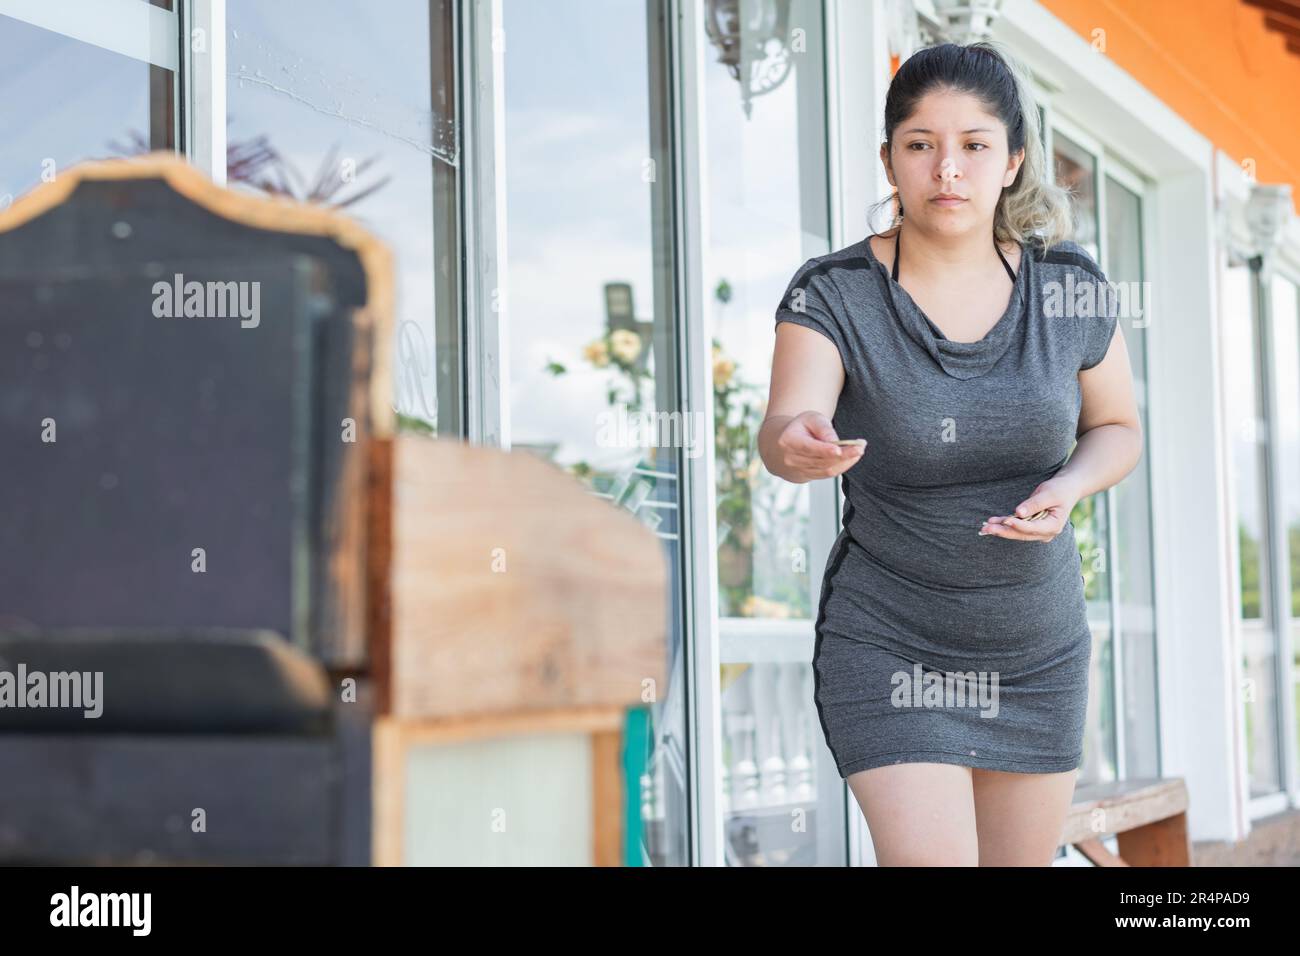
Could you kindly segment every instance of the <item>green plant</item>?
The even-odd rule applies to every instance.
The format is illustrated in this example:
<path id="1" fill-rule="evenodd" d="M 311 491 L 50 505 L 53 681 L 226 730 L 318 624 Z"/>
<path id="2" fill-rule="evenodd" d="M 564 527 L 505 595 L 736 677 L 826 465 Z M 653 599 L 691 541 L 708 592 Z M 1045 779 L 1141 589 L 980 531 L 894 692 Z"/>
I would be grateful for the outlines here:
<path id="1" fill-rule="evenodd" d="M 642 338 L 637 332 L 626 329 L 614 329 L 588 343 L 582 348 L 582 355 L 593 368 L 611 370 L 606 389 L 607 404 L 614 406 L 621 402 L 631 411 L 641 411 L 643 403 L 643 388 L 652 377 L 652 373 L 639 362 L 645 347 Z M 568 367 L 561 362 L 551 359 L 543 367 L 544 371 L 556 378 L 568 373 Z"/>
<path id="2" fill-rule="evenodd" d="M 1260 556 L 1261 546 L 1259 540 L 1249 532 L 1244 523 L 1239 523 L 1238 533 L 1240 558 L 1241 598 L 1241 615 L 1243 619 L 1258 619 L 1262 614 Z"/>
<path id="3" fill-rule="evenodd" d="M 726 356 L 720 343 L 715 338 L 712 342 L 712 370 L 714 410 L 717 516 L 719 546 L 720 612 L 728 616 L 743 616 L 754 589 L 754 487 L 761 463 L 756 450 L 756 437 L 764 406 L 761 390 L 743 379 L 734 360 Z"/>
<path id="4" fill-rule="evenodd" d="M 298 169 L 272 145 L 265 133 L 247 139 L 230 140 L 227 146 L 226 181 L 242 183 L 268 194 L 341 209 L 352 205 L 372 194 L 388 183 L 392 177 L 386 176 L 369 184 L 359 186 L 359 181 L 378 159 L 375 155 L 361 161 L 345 173 L 343 163 L 338 161 L 338 144 L 332 145 L 323 158 L 314 178 L 309 182 Z M 133 156 L 148 153 L 152 148 L 147 137 L 137 130 L 127 132 L 125 142 L 110 141 L 109 148 L 122 156 Z M 346 188 L 358 183 L 356 190 L 351 195 L 339 196 Z"/>

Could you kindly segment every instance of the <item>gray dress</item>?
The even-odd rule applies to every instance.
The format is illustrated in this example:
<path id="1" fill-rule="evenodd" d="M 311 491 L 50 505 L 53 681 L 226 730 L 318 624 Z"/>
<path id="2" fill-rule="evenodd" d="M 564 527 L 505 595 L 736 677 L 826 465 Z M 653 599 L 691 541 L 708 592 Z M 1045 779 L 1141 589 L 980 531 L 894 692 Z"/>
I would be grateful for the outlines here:
<path id="1" fill-rule="evenodd" d="M 1043 773 L 1073 770 L 1081 764 L 1091 646 L 1079 554 L 1071 522 L 1052 542 L 1018 541 L 977 533 L 986 517 L 1008 514 L 1069 460 L 1082 399 L 1077 373 L 1102 361 L 1116 325 L 1115 309 L 1100 295 L 1100 316 L 1063 306 L 1059 294 L 1076 295 L 1083 284 L 1106 282 L 1087 250 L 1069 240 L 1045 250 L 1037 240 L 1024 244 L 1008 309 L 982 341 L 965 343 L 947 340 L 863 241 L 804 262 L 791 280 L 775 317 L 817 330 L 837 345 L 846 377 L 832 421 L 839 437 L 868 439 L 862 460 L 840 476 L 846 501 L 842 528 L 828 557 L 815 625 L 814 688 L 820 723 L 841 775 L 904 762 L 938 762 L 1005 771 Z"/>

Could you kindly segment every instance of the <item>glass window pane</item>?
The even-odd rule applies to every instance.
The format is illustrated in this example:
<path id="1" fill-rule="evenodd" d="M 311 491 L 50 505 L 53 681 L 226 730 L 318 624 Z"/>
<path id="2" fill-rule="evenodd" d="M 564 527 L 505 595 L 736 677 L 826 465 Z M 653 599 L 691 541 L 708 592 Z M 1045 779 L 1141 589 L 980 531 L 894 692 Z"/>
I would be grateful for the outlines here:
<path id="1" fill-rule="evenodd" d="M 516 454 L 534 453 L 572 474 L 587 490 L 632 513 L 660 537 L 672 585 L 669 693 L 653 704 L 650 767 L 642 786 L 643 845 L 650 866 L 689 864 L 687 730 L 680 584 L 682 561 L 678 519 L 683 449 L 703 440 L 681 412 L 676 314 L 674 306 L 672 187 L 665 4 L 657 0 L 569 0 L 563 3 L 503 0 L 505 179 L 509 290 L 509 437 Z"/>
<path id="2" fill-rule="evenodd" d="M 14 199 L 78 162 L 174 148 L 173 72 L 0 14 L 0 87 L 5 99 L 5 128 L 0 140 L 0 208 L 6 208 Z"/>
<path id="3" fill-rule="evenodd" d="M 756 436 L 765 414 L 774 342 L 772 309 L 799 263 L 830 250 L 824 33 L 820 0 L 795 0 L 786 19 L 759 17 L 760 3 L 743 0 L 736 20 L 719 17 L 700 26 L 701 42 L 707 43 L 702 124 L 707 174 L 705 293 L 713 345 L 719 604 L 723 664 L 719 680 L 723 726 L 722 806 L 727 862 L 732 865 L 843 865 L 845 789 L 824 742 L 815 709 L 810 633 L 817 610 L 814 589 L 822 568 L 810 566 L 810 485 L 789 483 L 770 474 L 758 458 Z M 803 30 L 804 49 L 791 48 L 794 30 Z M 804 827 L 791 827 L 792 814 L 799 810 Z"/>
<path id="4" fill-rule="evenodd" d="M 449 0 L 392 0 L 381 14 L 347 0 L 284 0 L 273 5 L 251 0 L 228 2 L 228 181 L 233 188 L 289 197 L 342 210 L 386 242 L 395 256 L 397 309 L 393 343 L 394 405 L 403 428 L 456 435 L 461 432 L 455 144 L 453 116 L 454 63 Z"/>
<path id="5" fill-rule="evenodd" d="M 1240 262 L 1225 270 L 1224 365 L 1236 498 L 1243 660 L 1243 703 L 1246 732 L 1248 777 L 1252 796 L 1275 792 L 1279 785 L 1276 678 L 1277 674 L 1276 634 L 1270 600 L 1271 572 L 1267 493 L 1268 433 L 1261 369 L 1260 300 L 1255 272 Z"/>
<path id="6" fill-rule="evenodd" d="M 1113 641 L 1111 633 L 1112 567 L 1115 558 L 1110 552 L 1110 497 L 1104 492 L 1089 496 L 1077 503 L 1070 516 L 1081 558 L 1089 621 L 1093 637 L 1089 684 L 1089 696 L 1083 744 L 1084 756 L 1077 782 L 1084 784 L 1115 779 L 1118 773 L 1115 720 Z M 1070 192 L 1075 225 L 1071 238 L 1087 249 L 1097 262 L 1101 261 L 1097 245 L 1097 158 L 1059 131 L 1053 131 L 1055 182 Z"/>
<path id="7" fill-rule="evenodd" d="M 1097 196 L 1098 189 L 1095 156 L 1059 130 L 1054 132 L 1053 143 L 1055 182 L 1070 192 L 1075 220 L 1075 228 L 1072 238 L 1089 251 L 1095 260 L 1100 262 L 1101 257 L 1098 249 Z"/>
<path id="8" fill-rule="evenodd" d="M 1300 301 L 1300 292 L 1294 282 L 1279 274 L 1272 281 L 1272 306 L 1274 335 L 1281 400 L 1278 409 L 1278 425 L 1281 484 L 1278 504 L 1281 529 L 1285 535 L 1288 558 L 1288 586 L 1292 653 L 1294 657 L 1290 669 L 1293 699 L 1300 705 Z M 1300 707 L 1296 706 L 1295 715 L 1298 724 L 1295 739 L 1300 747 Z"/>
<path id="9" fill-rule="evenodd" d="M 1237 493 L 1238 541 L 1240 552 L 1240 597 L 1242 618 L 1247 621 L 1258 621 L 1262 628 L 1270 625 L 1270 611 L 1266 587 L 1268 559 L 1265 497 L 1267 424 L 1263 418 L 1262 383 L 1258 367 L 1259 358 L 1255 316 L 1254 273 L 1243 264 L 1230 267 L 1225 274 L 1225 373 Z"/>
<path id="10" fill-rule="evenodd" d="M 792 22 L 774 24 L 770 36 L 750 34 L 744 16 L 732 60 L 742 55 L 739 45 L 772 51 L 770 65 L 738 80 L 716 36 L 705 72 L 706 99 L 702 124 L 707 130 L 708 207 L 705 293 L 714 345 L 713 381 L 716 428 L 719 615 L 729 617 L 812 620 L 815 611 L 808 567 L 809 484 L 793 484 L 769 474 L 757 455 L 756 436 L 766 408 L 774 334 L 770 313 L 795 267 L 809 257 L 829 251 L 825 100 L 820 26 L 817 2 L 796 2 L 791 9 Z M 786 35 L 797 27 L 808 31 L 808 49 L 792 53 Z"/>
<path id="11" fill-rule="evenodd" d="M 1137 292 L 1129 297 L 1120 320 L 1129 355 L 1145 445 L 1141 462 L 1114 488 L 1120 608 L 1119 612 L 1123 703 L 1119 716 L 1124 722 L 1125 761 L 1124 772 L 1128 778 L 1160 776 L 1150 465 L 1150 434 L 1147 401 L 1147 336 L 1149 303 L 1143 293 L 1144 267 L 1142 255 L 1143 222 L 1141 196 L 1108 175 L 1105 185 L 1106 221 L 1106 273 L 1109 280 Z"/>

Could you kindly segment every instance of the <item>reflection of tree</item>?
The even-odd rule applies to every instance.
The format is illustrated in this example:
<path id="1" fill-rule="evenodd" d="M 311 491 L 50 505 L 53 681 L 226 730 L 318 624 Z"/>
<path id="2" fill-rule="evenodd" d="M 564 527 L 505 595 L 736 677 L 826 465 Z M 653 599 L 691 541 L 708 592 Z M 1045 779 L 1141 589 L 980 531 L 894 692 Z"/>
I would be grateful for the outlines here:
<path id="1" fill-rule="evenodd" d="M 644 401 L 643 388 L 653 377 L 653 370 L 639 367 L 641 355 L 645 346 L 642 337 L 635 332 L 625 329 L 615 329 L 583 346 L 582 356 L 593 368 L 611 370 L 606 382 L 606 401 L 609 406 L 616 407 L 621 403 L 630 412 L 640 412 Z M 598 475 L 614 480 L 614 474 L 599 471 L 583 459 L 568 466 L 570 472 L 591 486 L 595 486 Z M 562 362 L 552 359 L 543 367 L 545 372 L 556 378 L 567 375 L 570 369 Z"/>
<path id="2" fill-rule="evenodd" d="M 1290 567 L 1290 579 L 1291 613 L 1294 619 L 1300 622 L 1300 521 L 1290 525 L 1288 532 Z M 1297 660 L 1300 660 L 1300 641 L 1296 648 Z M 1297 693 L 1300 694 L 1300 677 L 1297 679 Z M 1297 721 L 1300 721 L 1300 710 L 1297 710 Z"/>
<path id="3" fill-rule="evenodd" d="M 636 449 L 638 458 L 613 470 L 598 468 L 583 458 L 564 467 L 594 493 L 631 512 L 653 530 L 662 522 L 662 516 L 652 507 L 641 513 L 642 505 L 648 501 L 662 500 L 661 473 L 673 471 L 674 466 L 661 449 L 653 448 L 644 451 Z M 629 329 L 613 329 L 582 347 L 582 356 L 593 369 L 609 371 L 605 385 L 606 402 L 612 409 L 621 406 L 629 413 L 641 412 L 647 401 L 646 390 L 649 385 L 648 411 L 653 411 L 653 368 L 641 361 L 646 344 L 641 335 Z M 567 375 L 570 369 L 565 363 L 551 358 L 542 370 L 556 379 Z M 552 458 L 558 443 L 543 446 L 534 446 L 531 450 Z M 668 500 L 676 500 L 676 487 L 667 489 Z"/>
<path id="4" fill-rule="evenodd" d="M 380 157 L 372 156 L 354 164 L 351 160 L 338 161 L 338 144 L 332 145 L 323 158 L 314 178 L 309 182 L 293 163 L 271 145 L 266 133 L 242 140 L 230 140 L 227 147 L 227 181 L 241 183 L 271 195 L 294 199 L 298 201 L 339 208 L 348 207 L 373 194 L 389 182 L 392 177 L 387 175 L 367 185 L 358 182 Z M 111 142 L 109 147 L 125 157 L 151 152 L 150 140 L 138 131 L 129 131 L 125 143 Z M 356 186 L 356 190 L 349 196 L 340 195 L 348 186 Z"/>
<path id="5" fill-rule="evenodd" d="M 806 508 L 806 485 L 796 485 L 778 478 L 760 466 L 752 483 L 754 538 L 759 544 L 754 553 L 756 573 L 763 582 L 764 598 L 754 593 L 744 600 L 739 610 L 741 617 L 809 617 L 811 610 L 811 595 L 808 585 L 807 556 L 801 544 L 807 541 L 808 519 Z M 795 568 L 796 544 L 804 559 L 802 570 Z"/>
<path id="6" fill-rule="evenodd" d="M 1240 554 L 1240 566 L 1242 617 L 1246 619 L 1262 617 L 1262 601 L 1261 563 L 1262 541 L 1250 532 L 1245 524 L 1238 522 L 1238 543 Z M 1289 577 L 1288 581 L 1292 616 L 1300 620 L 1300 521 L 1287 527 L 1289 562 Z"/>
<path id="7" fill-rule="evenodd" d="M 1259 540 L 1251 534 L 1244 523 L 1239 523 L 1238 529 L 1240 564 L 1242 617 L 1246 619 L 1261 618 L 1261 601 L 1260 582 L 1261 568 Z"/>
<path id="8" fill-rule="evenodd" d="M 725 616 L 738 616 L 744 599 L 753 593 L 753 559 L 754 543 L 752 482 L 760 462 L 750 451 L 751 435 L 759 409 L 756 391 L 738 376 L 734 360 L 726 357 L 719 342 L 715 338 L 712 343 L 717 507 L 719 594 L 719 611 Z"/>
<path id="9" fill-rule="evenodd" d="M 1104 545 L 1100 539 L 1102 531 L 1098 514 L 1098 493 L 1087 497 L 1076 503 L 1069 520 L 1074 524 L 1076 545 L 1082 560 L 1081 572 L 1084 580 L 1084 592 L 1086 600 L 1101 600 L 1104 596 L 1102 575 L 1106 572 L 1110 558 L 1106 553 Z M 1101 557 L 1100 563 L 1095 559 Z"/>
<path id="10" fill-rule="evenodd" d="M 638 365 L 644 346 L 642 336 L 628 329 L 615 329 L 583 346 L 582 356 L 595 369 L 611 369 L 606 386 L 606 402 L 612 407 L 622 404 L 632 413 L 642 410 L 644 385 L 653 378 L 653 371 Z M 569 368 L 559 361 L 550 360 L 544 370 L 556 378 L 566 374 Z"/>
<path id="11" fill-rule="evenodd" d="M 797 497 L 780 506 L 781 487 L 764 474 L 756 447 L 756 435 L 765 406 L 760 388 L 742 379 L 735 361 L 727 356 L 716 338 L 712 343 L 716 465 L 718 556 L 720 613 L 725 616 L 754 617 L 784 617 L 807 612 L 805 589 L 800 579 L 789 574 L 779 546 L 770 551 L 778 566 L 771 569 L 779 593 L 770 599 L 755 594 L 755 563 L 758 523 L 763 520 L 770 522 L 761 538 L 765 541 L 801 540 Z"/>
<path id="12" fill-rule="evenodd" d="M 308 181 L 293 163 L 270 146 L 264 134 L 249 140 L 233 142 L 228 148 L 228 179 L 242 182 L 269 194 L 342 209 L 351 206 L 376 192 L 391 180 L 389 174 L 367 185 L 360 185 L 359 180 L 377 162 L 378 156 L 371 156 L 354 164 L 338 160 L 338 144 L 332 145 L 323 158 L 314 178 Z M 355 190 L 346 197 L 339 195 L 350 186 L 356 186 Z"/>

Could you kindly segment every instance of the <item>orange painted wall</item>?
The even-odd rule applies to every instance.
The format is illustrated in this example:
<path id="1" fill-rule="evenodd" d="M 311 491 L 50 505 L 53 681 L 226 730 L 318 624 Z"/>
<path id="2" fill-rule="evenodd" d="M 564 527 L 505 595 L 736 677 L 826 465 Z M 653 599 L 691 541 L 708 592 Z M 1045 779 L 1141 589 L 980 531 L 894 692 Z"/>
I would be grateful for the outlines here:
<path id="1" fill-rule="evenodd" d="M 1041 4 L 1092 44 L 1095 29 L 1105 30 L 1105 54 L 1236 161 L 1253 158 L 1258 182 L 1289 182 L 1300 214 L 1300 54 L 1287 52 L 1284 36 L 1265 27 L 1263 11 L 1237 0 L 1040 0 Z"/>

